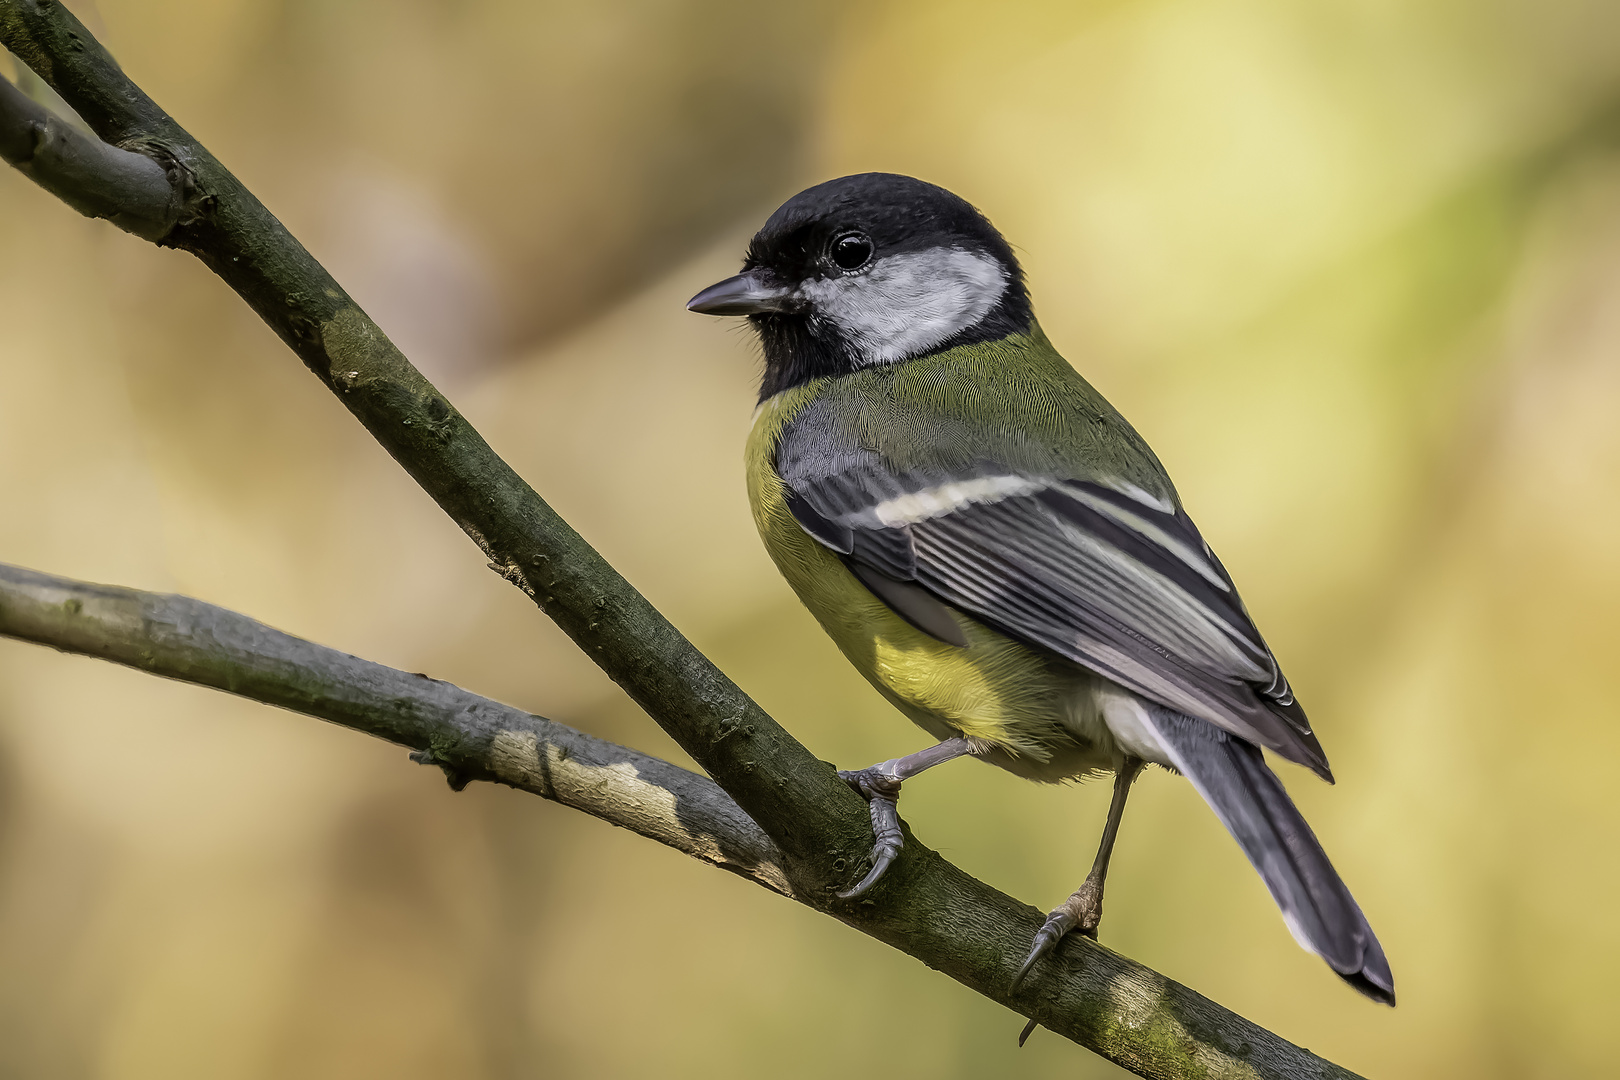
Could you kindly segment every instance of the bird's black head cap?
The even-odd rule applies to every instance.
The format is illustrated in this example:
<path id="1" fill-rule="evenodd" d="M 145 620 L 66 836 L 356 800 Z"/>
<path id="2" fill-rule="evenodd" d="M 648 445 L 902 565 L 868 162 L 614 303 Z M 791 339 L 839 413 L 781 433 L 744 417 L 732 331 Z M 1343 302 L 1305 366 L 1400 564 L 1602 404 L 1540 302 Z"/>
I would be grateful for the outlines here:
<path id="1" fill-rule="evenodd" d="M 975 207 L 941 187 L 898 174 L 866 173 L 831 180 L 799 193 L 775 211 L 749 244 L 743 273 L 702 292 L 687 305 L 702 313 L 747 315 L 761 337 L 766 363 L 761 400 L 812 379 L 843 374 L 874 364 L 901 362 L 970 343 L 993 340 L 1030 330 L 1032 311 L 1021 269 L 1009 245 Z"/>

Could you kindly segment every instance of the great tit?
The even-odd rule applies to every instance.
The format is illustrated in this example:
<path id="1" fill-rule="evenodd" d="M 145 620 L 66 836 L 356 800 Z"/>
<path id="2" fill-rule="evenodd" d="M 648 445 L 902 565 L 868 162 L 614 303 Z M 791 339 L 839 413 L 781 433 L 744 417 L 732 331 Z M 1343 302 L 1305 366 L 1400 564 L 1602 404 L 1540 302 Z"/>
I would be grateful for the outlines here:
<path id="1" fill-rule="evenodd" d="M 1033 780 L 1052 782 L 1113 771 L 1113 800 L 1093 867 L 1079 890 L 1050 914 L 1013 981 L 1013 988 L 1070 929 L 1096 936 L 1107 868 L 1129 788 L 1146 761 L 1189 778 L 1261 875 L 1295 938 L 1360 992 L 1393 1005 L 1393 974 L 1370 925 L 1262 754 L 1262 747 L 1332 780 L 1324 750 L 1225 570 L 1187 514 L 1162 464 L 1132 426 L 1058 354 L 1037 323 L 1020 266 L 1007 242 L 978 210 L 948 190 L 905 176 L 868 172 L 812 186 L 778 208 L 750 242 L 741 273 L 700 292 L 687 305 L 693 312 L 747 317 L 762 343 L 765 376 L 745 456 L 749 494 L 757 529 L 780 572 L 852 664 L 895 706 L 939 742 L 922 751 L 841 775 L 869 801 L 875 836 L 870 872 L 842 896 L 859 897 L 872 887 L 902 848 L 896 804 L 901 782 L 943 761 L 969 755 Z"/>

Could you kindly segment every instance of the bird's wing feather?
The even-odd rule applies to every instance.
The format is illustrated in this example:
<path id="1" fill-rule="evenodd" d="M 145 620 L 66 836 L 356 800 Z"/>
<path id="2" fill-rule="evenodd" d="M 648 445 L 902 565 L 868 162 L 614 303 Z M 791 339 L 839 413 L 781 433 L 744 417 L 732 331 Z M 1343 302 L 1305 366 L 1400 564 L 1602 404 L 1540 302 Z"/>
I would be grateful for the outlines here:
<path id="1" fill-rule="evenodd" d="M 1018 639 L 1062 655 L 1150 699 L 1217 725 L 1328 776 L 1326 758 L 1275 660 L 1246 611 L 1226 571 L 1181 508 L 1125 484 L 1014 471 L 992 460 L 955 468 L 890 465 L 876 449 L 854 445 L 831 446 L 825 426 L 789 424 L 778 447 L 778 472 L 788 487 L 788 506 L 807 533 L 842 556 L 874 593 L 923 631 L 949 641 L 931 604 L 948 604 Z"/>

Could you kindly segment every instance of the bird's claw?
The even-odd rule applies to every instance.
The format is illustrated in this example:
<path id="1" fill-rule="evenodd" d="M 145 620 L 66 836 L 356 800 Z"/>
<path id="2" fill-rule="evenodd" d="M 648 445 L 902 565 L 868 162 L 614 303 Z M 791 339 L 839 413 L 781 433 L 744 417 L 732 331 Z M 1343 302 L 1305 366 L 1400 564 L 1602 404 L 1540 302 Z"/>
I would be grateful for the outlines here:
<path id="1" fill-rule="evenodd" d="M 1066 934 L 1077 930 L 1085 936 L 1096 939 L 1102 911 L 1102 883 L 1089 876 L 1081 887 L 1065 902 L 1049 914 L 1044 924 L 1034 937 L 1030 953 L 1013 978 L 1009 992 L 1016 992 L 1026 976 L 1040 958 L 1050 952 Z"/>
<path id="2" fill-rule="evenodd" d="M 1033 939 L 1031 950 L 1012 980 L 1009 993 L 1016 993 L 1022 983 L 1037 961 L 1048 953 L 1077 923 L 1076 917 L 1065 905 L 1052 912 Z"/>
<path id="3" fill-rule="evenodd" d="M 874 766 L 859 770 L 839 770 L 837 776 L 868 801 L 880 797 L 885 798 L 892 802 L 898 799 L 902 784 L 901 779 Z"/>
<path id="4" fill-rule="evenodd" d="M 1075 920 L 1074 930 L 1096 941 L 1102 912 L 1102 885 L 1089 877 L 1064 905 L 1064 909 L 1073 913 Z"/>
<path id="5" fill-rule="evenodd" d="M 883 875 L 901 851 L 904 841 L 896 805 L 902 784 L 898 778 L 873 768 L 854 771 L 840 771 L 838 775 L 868 802 L 874 837 L 871 870 L 854 886 L 835 895 L 844 900 L 858 899 L 871 889 Z"/>

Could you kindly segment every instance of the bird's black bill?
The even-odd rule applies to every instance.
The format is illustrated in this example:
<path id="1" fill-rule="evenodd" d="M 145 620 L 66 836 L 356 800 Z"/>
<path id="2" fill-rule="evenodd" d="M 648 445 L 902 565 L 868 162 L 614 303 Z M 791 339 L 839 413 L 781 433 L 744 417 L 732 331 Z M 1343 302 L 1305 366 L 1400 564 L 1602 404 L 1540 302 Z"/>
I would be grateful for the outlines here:
<path id="1" fill-rule="evenodd" d="M 734 276 L 702 290 L 687 303 L 688 310 L 704 314 L 728 316 L 788 312 L 798 310 L 801 306 L 792 289 L 771 284 L 750 272 Z"/>

